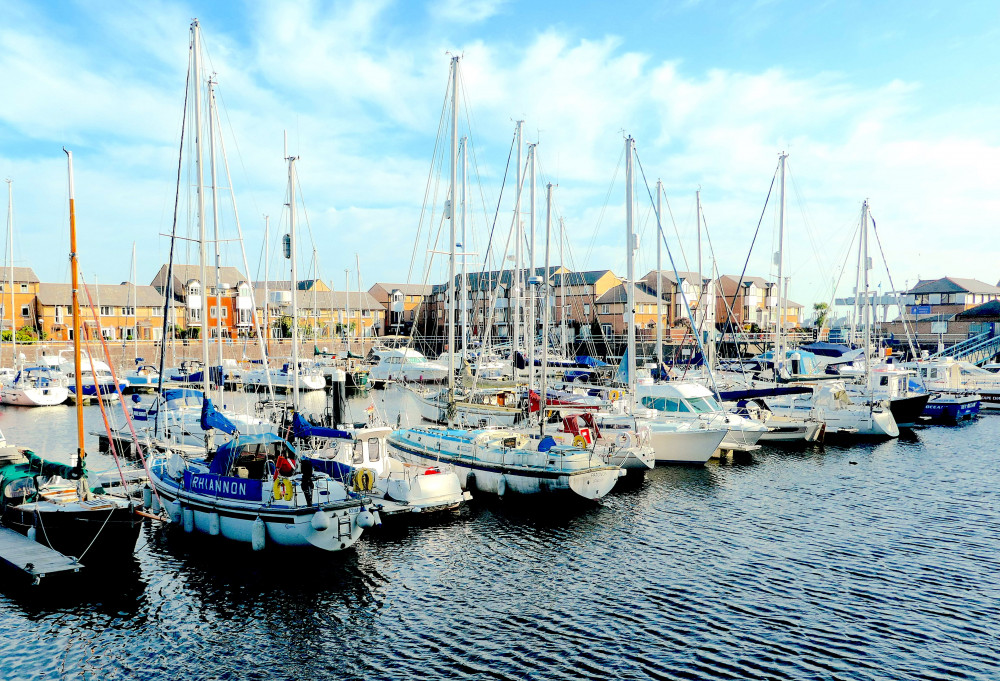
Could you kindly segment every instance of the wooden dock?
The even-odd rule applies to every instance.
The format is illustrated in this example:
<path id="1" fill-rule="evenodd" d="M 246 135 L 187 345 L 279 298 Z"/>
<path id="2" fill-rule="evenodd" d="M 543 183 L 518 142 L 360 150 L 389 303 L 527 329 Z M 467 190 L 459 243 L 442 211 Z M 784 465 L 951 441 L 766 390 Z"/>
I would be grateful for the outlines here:
<path id="1" fill-rule="evenodd" d="M 25 572 L 32 577 L 36 583 L 47 574 L 66 571 L 79 571 L 83 566 L 74 558 L 68 557 L 9 528 L 0 527 L 0 559 L 8 564 Z"/>

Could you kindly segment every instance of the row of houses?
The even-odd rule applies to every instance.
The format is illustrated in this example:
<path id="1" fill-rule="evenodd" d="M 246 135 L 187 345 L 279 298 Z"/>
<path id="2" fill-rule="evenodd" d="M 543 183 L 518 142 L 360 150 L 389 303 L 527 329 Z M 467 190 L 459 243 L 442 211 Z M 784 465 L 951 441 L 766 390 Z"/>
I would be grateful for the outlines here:
<path id="1" fill-rule="evenodd" d="M 367 291 L 334 291 L 321 280 L 252 282 L 236 268 L 224 267 L 204 286 L 195 265 L 174 265 L 170 282 L 164 264 L 148 286 L 135 286 L 129 283 L 90 285 L 80 292 L 86 326 L 108 339 L 160 340 L 165 332 L 182 337 L 200 336 L 203 329 L 210 337 L 242 338 L 256 336 L 255 320 L 272 339 L 290 336 L 293 295 L 298 308 L 300 330 L 313 337 L 371 336 L 409 333 L 415 329 L 428 336 L 446 334 L 448 285 L 377 283 Z M 567 330 L 571 337 L 587 336 L 597 329 L 607 335 L 624 334 L 628 283 L 607 269 L 576 272 L 558 266 L 521 272 L 517 278 L 512 270 L 473 273 L 454 282 L 464 299 L 457 302 L 456 323 L 464 318 L 472 336 L 482 335 L 489 324 L 493 337 L 510 337 L 516 315 L 527 316 L 526 292 L 533 286 L 536 297 L 548 299 L 552 324 Z M 636 327 L 648 337 L 658 324 L 657 292 L 661 299 L 659 323 L 667 330 L 686 327 L 689 307 L 698 319 L 705 314 L 708 300 L 714 300 L 715 324 L 765 332 L 776 327 L 795 328 L 803 323 L 803 305 L 788 300 L 780 311 L 777 283 L 757 276 L 722 275 L 714 281 L 691 272 L 653 271 L 635 282 Z M 30 267 L 15 267 L 7 281 L 0 282 L 0 317 L 4 329 L 28 329 L 45 339 L 68 340 L 72 338 L 70 285 L 41 282 Z M 919 281 L 914 287 L 893 297 L 904 300 L 906 315 L 913 319 L 946 318 L 983 303 L 1000 300 L 1000 288 L 972 279 L 946 278 Z M 169 286 L 171 301 L 165 304 Z"/>
<path id="2" fill-rule="evenodd" d="M 606 335 L 624 334 L 628 283 L 608 269 L 574 273 L 558 265 L 549 269 L 523 270 L 519 278 L 510 270 L 469 274 L 464 281 L 458 276 L 454 282 L 460 296 L 456 302 L 456 322 L 461 324 L 463 312 L 468 328 L 475 337 L 490 324 L 495 337 L 505 338 L 510 336 L 515 315 L 525 318 L 529 286 L 536 286 L 536 297 L 547 297 L 552 323 L 557 327 L 572 328 L 576 334 L 585 336 L 597 327 Z M 780 321 L 789 329 L 801 325 L 803 305 L 787 300 L 782 313 L 778 311 L 777 285 L 760 277 L 721 276 L 715 282 L 696 273 L 654 270 L 635 283 L 635 324 L 643 331 L 657 328 L 657 316 L 665 329 L 684 325 L 688 319 L 687 307 L 697 315 L 704 299 L 710 294 L 715 300 L 715 322 L 741 327 L 773 328 Z M 406 334 L 415 327 L 426 335 L 444 335 L 447 321 L 448 286 L 378 283 L 369 291 L 387 310 L 385 333 Z M 658 307 L 657 291 L 662 301 Z"/>

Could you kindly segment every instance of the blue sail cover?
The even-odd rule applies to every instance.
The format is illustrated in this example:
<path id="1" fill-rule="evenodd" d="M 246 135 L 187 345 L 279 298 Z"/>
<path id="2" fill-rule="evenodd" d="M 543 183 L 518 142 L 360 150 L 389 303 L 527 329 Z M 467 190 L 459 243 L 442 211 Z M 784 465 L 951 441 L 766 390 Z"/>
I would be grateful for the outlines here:
<path id="1" fill-rule="evenodd" d="M 823 342 L 815 342 L 804 345 L 800 345 L 800 349 L 817 355 L 831 357 L 839 357 L 853 349 L 846 345 Z"/>
<path id="2" fill-rule="evenodd" d="M 203 430 L 217 429 L 230 435 L 238 434 L 237 426 L 225 416 L 215 407 L 210 398 L 205 398 L 203 402 L 201 418 L 201 426 Z"/>
<path id="3" fill-rule="evenodd" d="M 316 426 L 309 423 L 297 412 L 293 414 L 292 429 L 292 435 L 296 438 L 319 437 L 346 439 L 353 439 L 353 435 L 346 431 L 331 428 Z"/>
<path id="4" fill-rule="evenodd" d="M 590 356 L 584 355 L 577 355 L 575 358 L 577 364 L 582 367 L 587 367 L 596 368 L 606 366 L 608 364 Z"/>

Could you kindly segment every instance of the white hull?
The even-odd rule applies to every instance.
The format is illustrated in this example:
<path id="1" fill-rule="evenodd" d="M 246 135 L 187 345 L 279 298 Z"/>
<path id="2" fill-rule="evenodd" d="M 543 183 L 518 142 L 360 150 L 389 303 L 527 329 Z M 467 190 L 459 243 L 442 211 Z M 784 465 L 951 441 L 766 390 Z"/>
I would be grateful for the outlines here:
<path id="1" fill-rule="evenodd" d="M 413 463 L 447 466 L 457 474 L 463 488 L 501 496 L 511 493 L 525 495 L 567 493 L 591 500 L 599 499 L 610 491 L 622 473 L 618 467 L 608 465 L 585 450 L 576 450 L 564 467 L 559 460 L 551 466 L 549 462 L 558 456 L 551 449 L 549 453 L 527 451 L 476 444 L 476 431 L 467 432 L 430 428 L 396 431 L 388 441 L 390 447 L 401 460 Z M 511 431 L 497 431 L 503 435 Z"/>
<path id="2" fill-rule="evenodd" d="M 8 405 L 33 407 L 46 406 L 54 406 L 62 404 L 68 399 L 69 393 L 67 388 L 59 386 L 44 388 L 22 388 L 5 386 L 0 393 L 0 403 Z"/>
<path id="3" fill-rule="evenodd" d="M 303 391 L 318 391 L 326 388 L 326 377 L 320 372 L 297 375 L 298 390 Z M 270 371 L 270 384 L 274 389 L 290 391 L 294 389 L 296 382 L 296 376 L 280 371 Z M 256 370 L 247 373 L 243 379 L 244 385 L 249 386 L 268 387 L 268 375 L 262 370 Z"/>
<path id="4" fill-rule="evenodd" d="M 661 429 L 651 426 L 650 443 L 654 449 L 656 462 L 668 464 L 704 464 L 715 455 L 727 434 L 724 430 L 669 430 Z"/>
<path id="5" fill-rule="evenodd" d="M 477 427 L 513 427 L 520 419 L 521 413 L 519 409 L 489 405 L 483 405 L 465 402 L 456 402 L 454 406 L 454 414 L 453 418 L 456 422 Z M 414 395 L 422 419 L 439 424 L 447 423 L 447 406 L 438 399 Z"/>

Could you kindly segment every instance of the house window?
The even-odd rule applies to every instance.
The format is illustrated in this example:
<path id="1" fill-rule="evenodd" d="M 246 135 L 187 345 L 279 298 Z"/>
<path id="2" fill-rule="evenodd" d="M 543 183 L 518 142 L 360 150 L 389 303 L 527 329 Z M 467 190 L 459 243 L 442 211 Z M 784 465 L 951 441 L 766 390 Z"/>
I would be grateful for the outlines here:
<path id="1" fill-rule="evenodd" d="M 113 316 L 112 308 L 109 306 L 100 306 L 100 316 Z"/>
<path id="2" fill-rule="evenodd" d="M 601 326 L 603 334 L 606 336 L 610 336 L 612 333 L 612 325 L 610 324 L 602 324 Z"/>
<path id="3" fill-rule="evenodd" d="M 135 316 L 135 307 L 130 306 L 126 306 L 121 308 L 121 316 Z"/>
<path id="4" fill-rule="evenodd" d="M 941 296 L 941 304 L 949 304 L 954 302 L 954 294 L 948 293 L 942 293 Z"/>
<path id="5" fill-rule="evenodd" d="M 603 304 L 602 307 L 602 314 L 610 314 L 610 305 L 608 304 Z"/>
<path id="6" fill-rule="evenodd" d="M 114 339 L 114 329 L 109 327 L 102 327 L 101 330 L 102 337 L 106 340 Z"/>
<path id="7" fill-rule="evenodd" d="M 221 308 L 222 315 L 221 315 L 223 319 L 227 319 L 228 317 L 228 308 L 224 307 Z"/>
<path id="8" fill-rule="evenodd" d="M 20 291 L 23 292 L 27 292 L 28 290 L 28 285 L 23 283 L 21 284 L 20 285 Z"/>
<path id="9" fill-rule="evenodd" d="M 21 308 L 21 316 L 24 317 L 29 317 L 30 315 L 30 309 L 28 305 L 22 305 Z"/>
<path id="10" fill-rule="evenodd" d="M 589 303 L 585 303 L 583 306 L 583 310 L 584 314 L 585 317 L 589 317 L 591 313 L 591 307 Z"/>
<path id="11" fill-rule="evenodd" d="M 217 310 L 216 306 L 211 306 L 210 311 L 210 317 L 214 317 L 217 316 Z"/>
<path id="12" fill-rule="evenodd" d="M 194 308 L 190 310 L 190 317 L 191 321 L 196 322 L 200 322 L 201 318 L 201 308 Z"/>

